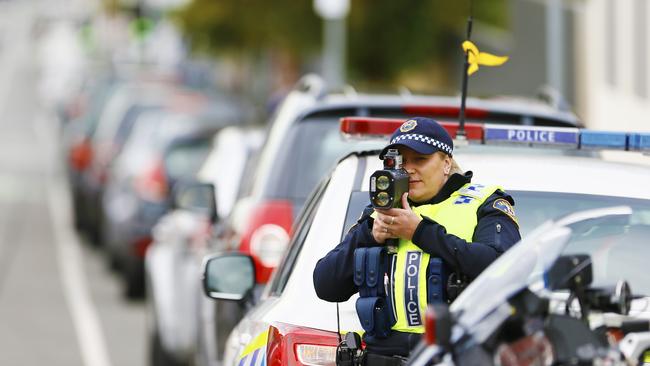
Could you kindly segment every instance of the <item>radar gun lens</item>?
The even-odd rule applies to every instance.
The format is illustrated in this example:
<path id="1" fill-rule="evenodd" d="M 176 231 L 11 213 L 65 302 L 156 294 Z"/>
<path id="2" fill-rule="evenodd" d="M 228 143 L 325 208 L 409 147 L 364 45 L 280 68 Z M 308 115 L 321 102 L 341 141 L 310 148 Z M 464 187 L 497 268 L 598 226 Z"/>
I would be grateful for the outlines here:
<path id="1" fill-rule="evenodd" d="M 389 178 L 386 176 L 379 176 L 377 180 L 377 189 L 380 190 L 386 190 L 389 188 L 390 182 Z"/>

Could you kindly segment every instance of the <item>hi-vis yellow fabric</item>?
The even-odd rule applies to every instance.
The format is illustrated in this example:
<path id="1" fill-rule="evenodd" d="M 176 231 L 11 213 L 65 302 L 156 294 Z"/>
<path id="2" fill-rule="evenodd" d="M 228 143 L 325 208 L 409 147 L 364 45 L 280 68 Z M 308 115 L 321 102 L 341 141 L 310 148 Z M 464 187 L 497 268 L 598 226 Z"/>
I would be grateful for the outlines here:
<path id="1" fill-rule="evenodd" d="M 409 240 L 400 239 L 396 256 L 393 284 L 394 285 L 393 300 L 397 322 L 391 329 L 397 331 L 415 333 L 424 333 L 423 318 L 427 304 L 427 284 L 426 276 L 430 256 Z M 445 227 L 446 231 L 471 243 L 477 223 L 477 212 L 479 208 L 497 189 L 502 189 L 498 186 L 486 186 L 468 183 L 444 201 L 437 204 L 417 206 L 413 208 L 414 213 L 430 218 Z M 412 282 L 417 275 L 417 283 Z"/>
<path id="2" fill-rule="evenodd" d="M 468 55 L 469 68 L 468 69 L 468 75 L 471 75 L 479 69 L 479 65 L 488 66 L 499 66 L 503 64 L 508 60 L 508 56 L 498 56 L 494 55 L 484 52 L 480 52 L 476 45 L 475 45 L 470 41 L 467 40 L 462 43 L 462 48 Z"/>

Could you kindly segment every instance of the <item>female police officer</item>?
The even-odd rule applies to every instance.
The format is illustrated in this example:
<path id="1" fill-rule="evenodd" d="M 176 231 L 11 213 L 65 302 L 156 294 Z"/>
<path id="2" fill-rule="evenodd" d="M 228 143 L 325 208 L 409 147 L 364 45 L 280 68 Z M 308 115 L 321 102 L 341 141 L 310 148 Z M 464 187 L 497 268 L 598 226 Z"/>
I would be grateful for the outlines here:
<path id="1" fill-rule="evenodd" d="M 316 293 L 321 299 L 334 302 L 346 301 L 356 292 L 361 293 L 356 308 L 365 333 L 367 364 L 399 364 L 399 360 L 391 356 L 406 357 L 420 339 L 423 332 L 422 320 L 427 301 L 441 300 L 435 289 L 438 283 L 444 283 L 442 298 L 451 301 L 455 296 L 453 287 L 460 278 L 471 281 L 496 258 L 520 239 L 512 198 L 499 187 L 471 183 L 472 172 L 462 173 L 452 158 L 453 142 L 446 130 L 432 119 L 419 117 L 406 121 L 391 136 L 390 144 L 380 154 L 381 159 L 389 149 L 398 149 L 403 158 L 403 167 L 409 175 L 409 190 L 402 198 L 402 208 L 375 210 L 370 206 L 366 208 L 358 222 L 348 233 L 342 242 L 317 263 L 313 276 Z M 399 238 L 397 253 L 393 255 L 382 249 L 389 238 Z"/>

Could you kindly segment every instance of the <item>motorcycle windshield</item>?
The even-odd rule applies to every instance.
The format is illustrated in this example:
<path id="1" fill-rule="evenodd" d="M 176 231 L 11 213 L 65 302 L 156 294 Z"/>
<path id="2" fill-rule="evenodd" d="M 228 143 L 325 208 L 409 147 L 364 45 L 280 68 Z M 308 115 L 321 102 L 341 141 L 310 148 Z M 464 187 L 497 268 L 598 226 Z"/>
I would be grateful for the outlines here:
<path id="1" fill-rule="evenodd" d="M 591 261 L 593 274 L 593 286 L 613 285 L 619 280 L 627 280 L 631 286 L 633 293 L 650 296 L 650 287 L 645 279 L 646 265 L 644 258 L 650 257 L 650 248 L 647 244 L 647 239 L 650 235 L 650 202 L 644 199 L 639 205 L 614 207 L 577 212 L 556 221 L 547 221 L 529 234 L 486 269 L 456 300 L 450 308 L 461 328 L 466 332 L 472 333 L 476 329 L 491 332 L 485 327 L 495 328 L 500 325 L 501 321 L 480 323 L 495 312 L 515 294 L 526 288 L 540 295 L 546 292 L 545 275 L 560 255 L 572 254 L 588 254 Z"/>
<path id="2" fill-rule="evenodd" d="M 570 235 L 570 229 L 563 227 L 558 227 L 553 221 L 547 221 L 501 256 L 474 280 L 451 305 L 450 310 L 457 318 L 463 329 L 471 330 L 477 323 L 493 312 L 510 297 L 535 282 L 543 281 L 543 275 L 546 269 L 550 267 L 560 253 Z"/>

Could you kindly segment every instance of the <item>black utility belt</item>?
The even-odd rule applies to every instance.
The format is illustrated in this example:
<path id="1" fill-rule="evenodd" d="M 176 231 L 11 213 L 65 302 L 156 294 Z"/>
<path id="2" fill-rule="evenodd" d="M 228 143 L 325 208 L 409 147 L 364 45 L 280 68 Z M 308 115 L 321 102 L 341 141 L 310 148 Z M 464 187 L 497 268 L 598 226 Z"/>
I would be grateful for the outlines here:
<path id="1" fill-rule="evenodd" d="M 406 359 L 396 356 L 387 356 L 376 354 L 370 353 L 366 353 L 363 360 L 362 365 L 373 366 L 401 366 L 406 365 Z"/>

